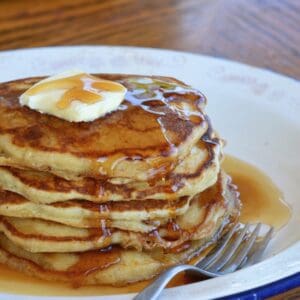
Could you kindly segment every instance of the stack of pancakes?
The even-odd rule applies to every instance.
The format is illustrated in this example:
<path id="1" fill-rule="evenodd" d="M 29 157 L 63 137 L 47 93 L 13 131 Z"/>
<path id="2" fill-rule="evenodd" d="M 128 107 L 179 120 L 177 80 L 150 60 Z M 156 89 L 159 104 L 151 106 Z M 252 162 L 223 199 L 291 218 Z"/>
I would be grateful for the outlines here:
<path id="1" fill-rule="evenodd" d="M 120 285 L 151 278 L 172 265 L 189 261 L 211 243 L 221 236 L 228 227 L 236 222 L 239 214 L 239 202 L 235 188 L 230 183 L 230 179 L 220 168 L 223 143 L 213 130 L 204 110 L 206 102 L 204 96 L 196 90 L 175 79 L 164 77 L 151 77 L 102 74 L 98 77 L 119 82 L 129 89 L 124 100 L 117 110 L 92 122 L 73 123 L 20 106 L 19 96 L 42 78 L 32 78 L 0 84 L 0 262 L 22 271 L 44 279 L 64 281 L 82 284 L 101 284 Z"/>

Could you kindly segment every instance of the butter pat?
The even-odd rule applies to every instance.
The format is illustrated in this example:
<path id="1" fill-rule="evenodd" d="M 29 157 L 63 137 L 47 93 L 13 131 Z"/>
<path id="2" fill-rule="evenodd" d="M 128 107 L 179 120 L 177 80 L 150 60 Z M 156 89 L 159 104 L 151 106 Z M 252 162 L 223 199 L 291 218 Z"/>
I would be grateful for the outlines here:
<path id="1" fill-rule="evenodd" d="M 125 87 L 119 83 L 99 78 L 80 71 L 69 71 L 48 78 L 40 81 L 34 85 L 21 95 L 19 99 L 21 105 L 26 106 L 41 113 L 52 115 L 71 122 L 86 122 L 93 121 L 117 109 L 123 100 L 127 91 Z"/>

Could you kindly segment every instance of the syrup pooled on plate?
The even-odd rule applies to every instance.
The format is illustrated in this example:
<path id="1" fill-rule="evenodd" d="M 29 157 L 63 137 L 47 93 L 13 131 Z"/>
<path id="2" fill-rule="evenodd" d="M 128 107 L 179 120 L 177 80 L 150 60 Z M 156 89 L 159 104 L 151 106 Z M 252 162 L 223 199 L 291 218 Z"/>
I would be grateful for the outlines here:
<path id="1" fill-rule="evenodd" d="M 288 221 L 291 215 L 290 207 L 283 201 L 283 194 L 267 175 L 257 168 L 250 164 L 231 156 L 227 155 L 223 161 L 222 166 L 226 173 L 231 176 L 233 184 L 237 185 L 240 195 L 240 199 L 242 203 L 242 207 L 240 221 L 244 223 L 248 222 L 252 223 L 259 222 L 273 226 L 278 229 L 285 225 Z"/>
<path id="2" fill-rule="evenodd" d="M 237 185 L 241 195 L 241 201 L 243 206 L 241 216 L 241 222 L 261 222 L 272 225 L 277 229 L 285 225 L 290 218 L 291 212 L 287 204 L 283 202 L 283 195 L 268 176 L 255 167 L 231 156 L 226 156 L 222 166 L 227 173 L 233 178 L 233 183 Z M 79 288 L 75 288 L 69 285 L 63 283 L 49 282 L 34 278 L 10 269 L 6 266 L 0 265 L 0 292 L 33 295 L 54 296 L 74 296 L 97 295 L 120 294 L 141 291 L 150 281 L 146 281 L 124 287 L 94 286 L 82 286 Z M 170 282 L 169 287 L 178 286 L 190 283 L 195 282 L 196 278 L 185 274 L 179 274 Z M 105 264 L 115 263 L 118 259 L 117 251 L 111 255 L 107 254 Z M 199 256 L 191 260 L 189 264 L 195 264 L 203 256 L 208 252 L 209 249 L 202 252 Z M 98 267 L 89 260 L 93 269 Z M 94 270 L 86 270 L 91 272 Z M 80 267 L 85 268 L 85 266 Z"/>

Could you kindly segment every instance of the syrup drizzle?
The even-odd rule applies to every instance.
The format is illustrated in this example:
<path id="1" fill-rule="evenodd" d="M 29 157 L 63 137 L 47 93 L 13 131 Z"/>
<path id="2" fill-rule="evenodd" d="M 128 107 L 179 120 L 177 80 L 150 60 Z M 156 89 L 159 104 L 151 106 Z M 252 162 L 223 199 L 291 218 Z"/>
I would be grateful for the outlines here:
<path id="1" fill-rule="evenodd" d="M 165 112 L 162 108 L 169 103 L 176 111 L 182 119 L 189 120 L 196 124 L 203 120 L 203 114 L 198 110 L 205 101 L 204 97 L 195 89 L 160 80 L 148 78 L 131 78 L 123 82 L 128 85 L 129 89 L 126 95 L 126 101 L 130 103 L 133 106 L 138 106 L 148 112 L 159 115 L 164 116 Z M 194 108 L 193 113 L 188 109 L 176 102 L 176 98 L 181 96 L 190 97 L 194 102 Z M 126 109 L 126 105 L 123 105 L 120 109 Z"/>
<path id="2" fill-rule="evenodd" d="M 228 155 L 226 155 L 222 165 L 224 169 L 232 178 L 233 184 L 237 185 L 242 205 L 240 221 L 244 223 L 251 222 L 249 223 L 261 222 L 273 226 L 277 229 L 279 229 L 287 223 L 291 216 L 291 211 L 288 205 L 282 200 L 284 199 L 283 194 L 267 175 L 257 168 L 248 163 Z"/>

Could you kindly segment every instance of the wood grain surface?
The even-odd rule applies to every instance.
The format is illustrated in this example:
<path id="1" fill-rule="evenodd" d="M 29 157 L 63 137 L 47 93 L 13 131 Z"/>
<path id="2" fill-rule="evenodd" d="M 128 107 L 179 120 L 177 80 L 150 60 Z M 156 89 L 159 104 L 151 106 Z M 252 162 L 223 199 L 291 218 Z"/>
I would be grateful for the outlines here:
<path id="1" fill-rule="evenodd" d="M 109 1 L 85 0 L 74 0 L 70 1 L 54 0 L 50 1 L 34 0 L 0 0 L 0 50 L 28 47 L 60 45 L 99 44 L 144 46 L 149 47 L 168 48 L 223 57 L 274 70 L 295 78 L 300 79 L 300 1 L 296 0 L 114 0 Z"/>

